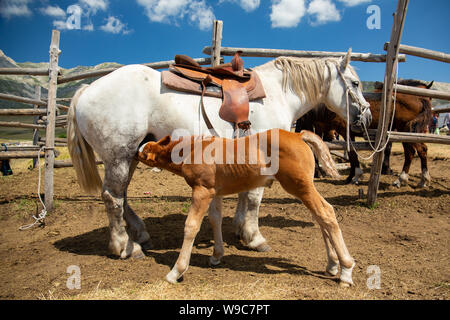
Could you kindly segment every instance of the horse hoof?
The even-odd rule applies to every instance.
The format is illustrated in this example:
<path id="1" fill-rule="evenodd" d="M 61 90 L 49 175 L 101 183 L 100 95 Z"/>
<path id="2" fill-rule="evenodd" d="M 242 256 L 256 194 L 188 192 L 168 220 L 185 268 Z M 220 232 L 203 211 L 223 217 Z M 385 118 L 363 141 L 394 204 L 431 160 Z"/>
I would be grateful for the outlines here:
<path id="1" fill-rule="evenodd" d="M 152 242 L 149 240 L 145 241 L 145 242 L 140 244 L 142 249 L 145 250 L 150 250 L 154 248 Z"/>
<path id="2" fill-rule="evenodd" d="M 181 276 L 179 276 L 178 272 L 171 270 L 166 276 L 166 281 L 170 282 L 168 283 L 177 284 L 179 281 L 180 283 L 183 279 L 183 277 Z"/>
<path id="3" fill-rule="evenodd" d="M 342 288 L 348 288 L 354 285 L 353 283 L 349 283 L 341 280 L 339 283 L 339 286 Z"/>
<path id="4" fill-rule="evenodd" d="M 142 251 L 136 251 L 138 252 L 133 252 L 131 256 L 131 258 L 136 259 L 143 259 L 145 256 Z"/>
<path id="5" fill-rule="evenodd" d="M 212 255 L 209 259 L 209 265 L 212 267 L 219 265 L 221 261 L 213 256 Z"/>
<path id="6" fill-rule="evenodd" d="M 255 250 L 259 252 L 267 252 L 271 250 L 271 247 L 265 242 L 261 244 L 256 247 Z"/>

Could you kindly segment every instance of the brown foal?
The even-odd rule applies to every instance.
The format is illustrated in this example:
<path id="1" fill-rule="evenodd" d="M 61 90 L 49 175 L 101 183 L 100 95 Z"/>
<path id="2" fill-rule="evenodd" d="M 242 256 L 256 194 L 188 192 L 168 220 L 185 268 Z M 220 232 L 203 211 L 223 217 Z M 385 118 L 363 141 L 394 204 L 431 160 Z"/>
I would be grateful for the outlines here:
<path id="1" fill-rule="evenodd" d="M 192 189 L 192 203 L 185 224 L 184 239 L 180 253 L 175 265 L 165 278 L 170 282 L 175 284 L 188 268 L 193 244 L 201 225 L 202 220 L 208 209 L 214 236 L 214 250 L 210 260 L 210 264 L 217 265 L 224 254 L 221 226 L 222 219 L 221 208 L 221 198 L 226 195 L 242 192 L 269 184 L 274 180 L 278 181 L 287 192 L 301 200 L 312 213 L 320 226 L 325 243 L 328 260 L 326 272 L 333 276 L 337 275 L 339 265 L 341 266 L 340 283 L 344 286 L 352 285 L 352 271 L 355 264 L 346 246 L 332 206 L 319 194 L 313 183 L 315 164 L 313 152 L 320 161 L 325 171 L 333 177 L 339 176 L 327 147 L 319 137 L 312 132 L 306 131 L 295 133 L 277 129 L 272 130 L 236 139 L 227 139 L 215 137 L 185 137 L 174 141 L 168 136 L 156 142 L 149 142 L 142 146 L 137 156 L 140 161 L 150 166 L 163 168 L 183 177 Z"/>

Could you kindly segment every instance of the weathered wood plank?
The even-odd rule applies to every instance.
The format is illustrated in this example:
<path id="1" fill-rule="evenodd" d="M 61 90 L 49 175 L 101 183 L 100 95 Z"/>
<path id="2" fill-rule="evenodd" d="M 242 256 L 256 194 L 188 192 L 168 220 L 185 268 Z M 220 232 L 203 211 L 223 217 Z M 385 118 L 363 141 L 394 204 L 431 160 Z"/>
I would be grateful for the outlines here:
<path id="1" fill-rule="evenodd" d="M 404 54 L 411 55 L 428 59 L 430 59 L 443 62 L 450 63 L 450 54 L 442 52 L 427 49 L 418 47 L 401 44 L 399 50 L 399 52 Z M 387 49 L 389 42 L 386 42 L 384 46 L 384 50 L 388 50 Z"/>
<path id="2" fill-rule="evenodd" d="M 291 50 L 281 49 L 248 48 L 230 47 L 221 47 L 220 55 L 225 56 L 233 56 L 238 51 L 242 51 L 241 56 L 256 57 L 270 57 L 289 56 L 305 58 L 336 57 L 342 57 L 346 55 L 346 52 L 336 52 L 314 51 Z M 352 52 L 352 61 L 373 62 L 386 62 L 386 55 L 382 54 L 360 53 Z M 211 55 L 211 46 L 207 46 L 203 48 L 203 54 Z M 406 56 L 404 55 L 399 55 L 399 62 L 406 62 Z"/>
<path id="3" fill-rule="evenodd" d="M 397 64 L 399 53 L 399 47 L 403 31 L 409 0 L 398 0 L 397 8 L 394 16 L 392 29 L 390 43 L 387 49 L 386 67 L 385 71 L 384 84 L 386 90 L 383 90 L 382 97 L 382 105 L 376 138 L 375 146 L 384 146 L 387 141 L 387 132 L 391 119 L 393 116 L 393 99 L 389 98 L 393 96 L 395 73 L 397 69 Z M 368 188 L 367 204 L 370 206 L 374 205 L 377 198 L 382 165 L 384 158 L 384 151 L 379 151 L 374 155 L 371 170 L 370 178 Z"/>

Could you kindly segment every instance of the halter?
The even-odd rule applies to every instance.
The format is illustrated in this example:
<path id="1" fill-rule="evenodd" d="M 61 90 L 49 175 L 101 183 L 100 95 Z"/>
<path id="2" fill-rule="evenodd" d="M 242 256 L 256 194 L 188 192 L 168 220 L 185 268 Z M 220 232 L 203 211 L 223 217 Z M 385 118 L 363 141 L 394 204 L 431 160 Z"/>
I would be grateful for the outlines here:
<path id="1" fill-rule="evenodd" d="M 367 131 L 364 123 L 362 120 L 361 116 L 367 112 L 370 108 L 370 104 L 364 100 L 361 99 L 355 92 L 352 85 L 350 85 L 341 70 L 340 66 L 336 65 L 337 69 L 339 75 L 343 81 L 345 86 L 346 104 L 346 120 L 347 126 L 346 124 L 347 146 L 347 151 L 350 152 L 350 114 L 349 107 L 350 109 L 349 98 L 349 94 L 352 99 L 355 102 L 359 105 L 359 109 L 360 113 L 359 118 L 356 122 L 356 124 L 362 127 Z"/>

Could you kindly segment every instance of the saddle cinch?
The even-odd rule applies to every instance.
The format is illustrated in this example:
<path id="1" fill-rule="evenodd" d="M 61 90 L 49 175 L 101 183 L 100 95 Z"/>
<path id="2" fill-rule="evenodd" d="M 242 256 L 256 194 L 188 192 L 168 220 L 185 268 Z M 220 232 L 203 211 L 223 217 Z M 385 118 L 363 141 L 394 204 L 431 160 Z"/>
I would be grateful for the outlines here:
<path id="1" fill-rule="evenodd" d="M 265 98 L 264 89 L 259 78 L 254 71 L 244 70 L 243 61 L 240 56 L 240 52 L 236 52 L 231 62 L 214 67 L 201 67 L 196 61 L 189 57 L 184 55 L 175 55 L 175 63 L 169 67 L 169 71 L 162 71 L 162 83 L 166 86 L 174 90 L 201 95 L 201 103 L 203 115 L 209 128 L 213 128 L 207 117 L 204 110 L 203 97 L 208 96 L 222 98 L 223 101 L 219 111 L 219 115 L 222 119 L 233 123 L 239 128 L 243 130 L 248 130 L 251 124 L 248 118 L 249 114 L 249 101 Z"/>

